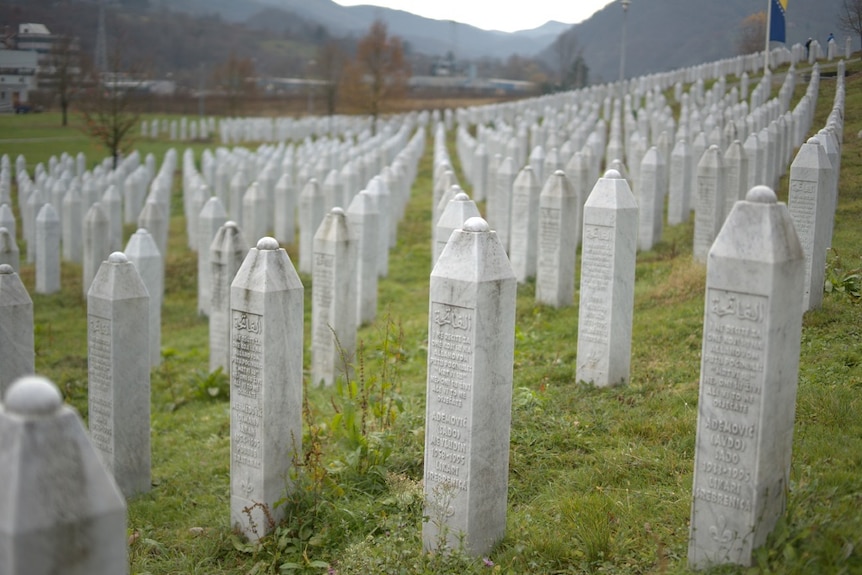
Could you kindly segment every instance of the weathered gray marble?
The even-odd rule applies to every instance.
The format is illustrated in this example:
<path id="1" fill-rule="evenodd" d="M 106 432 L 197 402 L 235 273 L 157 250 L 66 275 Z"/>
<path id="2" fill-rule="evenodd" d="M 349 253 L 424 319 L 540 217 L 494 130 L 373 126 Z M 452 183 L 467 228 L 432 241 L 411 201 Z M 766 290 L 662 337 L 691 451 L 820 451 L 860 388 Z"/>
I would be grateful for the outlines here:
<path id="1" fill-rule="evenodd" d="M 436 550 L 439 544 L 454 548 L 463 540 L 467 552 L 477 557 L 486 554 L 505 534 L 506 523 L 509 447 L 513 376 L 516 281 L 504 249 L 497 236 L 481 218 L 470 218 L 452 236 L 434 268 L 430 282 L 424 485 L 426 504 L 423 541 L 426 550 Z"/>
<path id="2" fill-rule="evenodd" d="M 666 164 L 657 147 L 653 146 L 643 155 L 638 175 L 637 196 L 639 221 L 638 228 L 638 248 L 645 251 L 650 249 L 661 240 L 663 229 L 664 205 L 664 191 L 666 187 Z"/>
<path id="3" fill-rule="evenodd" d="M 299 272 L 308 274 L 312 273 L 313 263 L 314 236 L 319 226 L 326 214 L 325 197 L 317 179 L 311 178 L 305 185 L 300 193 L 298 210 L 300 227 L 299 236 Z"/>
<path id="4" fill-rule="evenodd" d="M 57 293 L 60 289 L 60 248 L 61 234 L 59 218 L 51 203 L 47 203 L 42 206 L 36 219 L 35 239 L 36 245 L 36 255 L 35 268 L 36 284 L 35 289 L 36 293 L 47 294 Z"/>
<path id="5" fill-rule="evenodd" d="M 630 380 L 631 347 L 638 211 L 634 198 L 625 179 L 616 170 L 609 170 L 597 182 L 584 207 L 580 284 L 576 379 L 599 386 L 623 385 Z"/>
<path id="6" fill-rule="evenodd" d="M 87 435 L 81 418 L 73 408 L 63 405 L 62 396 L 54 384 L 41 377 L 31 375 L 19 379 L 7 389 L 0 407 L 0 508 L 0 573 L 8 575 L 123 575 L 129 572 L 126 523 L 126 503 L 116 484 L 101 462 Z"/>
<path id="7" fill-rule="evenodd" d="M 94 202 L 86 213 L 84 224 L 84 247 L 82 271 L 83 271 L 82 285 L 84 296 L 87 296 L 91 283 L 101 263 L 111 252 L 111 238 L 110 223 L 99 202 Z"/>
<path id="8" fill-rule="evenodd" d="M 539 205 L 542 186 L 531 166 L 525 166 L 519 173 L 513 184 L 512 205 L 512 215 L 509 250 L 510 263 L 518 283 L 523 283 L 532 278 L 536 277 L 537 270 Z M 548 176 L 551 177 L 556 171 L 551 171 Z"/>
<path id="9" fill-rule="evenodd" d="M 289 476 L 295 455 L 302 455 L 302 404 L 303 286 L 287 254 L 273 237 L 260 238 L 247 255 L 230 288 L 230 375 L 231 383 L 230 406 L 231 421 L 230 506 L 230 525 L 253 541 L 262 537 L 274 527 L 266 517 L 278 522 L 283 516 L 285 507 L 275 507 L 275 503 L 291 488 Z"/>
<path id="10" fill-rule="evenodd" d="M 675 145 L 671 154 L 669 167 L 668 225 L 677 225 L 688 221 L 691 211 L 691 201 L 693 181 L 693 167 L 691 147 L 685 139 L 680 139 Z"/>
<path id="11" fill-rule="evenodd" d="M 539 202 L 536 284 L 536 302 L 560 308 L 573 305 L 576 252 L 580 238 L 582 220 L 581 203 L 564 172 L 559 169 L 547 179 L 541 192 Z"/>
<path id="12" fill-rule="evenodd" d="M 100 266 L 89 289 L 87 301 L 88 333 L 88 373 L 89 429 L 91 438 L 102 460 L 127 498 L 150 490 L 150 389 L 149 294 L 134 264 L 121 252 L 114 252 Z"/>
<path id="13" fill-rule="evenodd" d="M 356 273 L 355 282 L 357 325 L 361 325 L 372 321 L 376 317 L 378 294 L 378 251 L 379 243 L 378 236 L 381 232 L 379 225 L 379 213 L 370 192 L 363 190 L 354 196 L 347 211 L 347 215 L 351 237 L 356 246 L 356 256 L 355 265 Z"/>
<path id="14" fill-rule="evenodd" d="M 826 254 L 831 238 L 827 236 L 829 232 L 829 197 L 832 192 L 830 188 L 831 166 L 825 150 L 816 138 L 812 138 L 801 146 L 790 168 L 788 208 L 805 255 L 805 277 L 803 289 L 803 311 L 819 308 L 822 303 L 825 276 Z"/>
<path id="15" fill-rule="evenodd" d="M 786 205 L 777 202 L 774 192 L 763 185 L 748 192 L 746 200 L 737 202 L 708 254 L 702 354 L 688 561 L 690 567 L 697 569 L 728 563 L 751 566 L 753 550 L 762 545 L 784 511 L 790 483 L 790 467 L 800 348 L 805 257 Z"/>
<path id="16" fill-rule="evenodd" d="M 124 252 L 130 262 L 134 264 L 149 294 L 149 332 L 150 364 L 154 367 L 161 364 L 161 312 L 164 295 L 164 263 L 156 245 L 150 233 L 145 229 L 141 228 L 131 235 L 126 245 Z"/>
<path id="17" fill-rule="evenodd" d="M 705 151 L 697 167 L 695 198 L 695 215 L 693 245 L 693 257 L 701 263 L 705 263 L 708 252 L 724 221 L 724 171 L 723 156 L 719 148 L 713 144 Z"/>
<path id="18" fill-rule="evenodd" d="M 213 284 L 210 247 L 215 236 L 220 228 L 228 219 L 223 205 L 218 197 L 212 196 L 206 200 L 198 215 L 196 233 L 198 237 L 196 243 L 198 250 L 198 314 L 209 315 L 212 298 L 212 284 Z M 243 254 L 247 247 L 243 246 Z"/>
<path id="19" fill-rule="evenodd" d="M 479 217 L 480 213 L 476 205 L 465 192 L 459 191 L 450 201 L 441 215 L 437 223 L 435 236 L 437 239 L 432 256 L 432 269 L 454 231 L 462 228 L 465 221 L 472 217 Z"/>
<path id="20" fill-rule="evenodd" d="M 209 370 L 214 371 L 220 367 L 226 372 L 229 367 L 231 343 L 230 338 L 230 291 L 231 285 L 247 253 L 247 243 L 239 227 L 232 221 L 227 221 L 217 231 L 208 251 L 209 257 L 209 276 L 211 280 L 211 300 L 209 308 Z"/>
<path id="21" fill-rule="evenodd" d="M 20 377 L 34 373 L 35 369 L 34 326 L 33 303 L 25 287 L 12 266 L 6 263 L 0 263 L 0 367 L 0 397 L 11 383 Z"/>
<path id="22" fill-rule="evenodd" d="M 355 278 L 356 244 L 351 238 L 346 216 L 342 208 L 336 207 L 327 214 L 314 236 L 314 263 L 312 271 L 312 345 L 311 349 L 312 367 L 312 385 L 332 385 L 341 374 L 349 373 L 356 347 L 356 295 L 353 289 Z"/>

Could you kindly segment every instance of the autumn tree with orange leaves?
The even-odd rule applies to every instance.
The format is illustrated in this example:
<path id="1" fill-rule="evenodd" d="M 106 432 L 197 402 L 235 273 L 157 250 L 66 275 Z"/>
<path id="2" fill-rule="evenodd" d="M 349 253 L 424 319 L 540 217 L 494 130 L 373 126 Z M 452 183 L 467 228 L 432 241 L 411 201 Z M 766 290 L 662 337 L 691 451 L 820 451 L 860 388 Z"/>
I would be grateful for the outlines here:
<path id="1" fill-rule="evenodd" d="M 740 25 L 739 34 L 737 38 L 737 47 L 738 53 L 742 55 L 754 53 L 764 50 L 765 44 L 767 20 L 766 12 L 762 11 L 751 15 L 745 18 Z"/>
<path id="2" fill-rule="evenodd" d="M 359 40 L 355 58 L 347 64 L 343 80 L 344 84 L 343 94 L 350 104 L 359 110 L 372 116 L 376 132 L 377 119 L 380 115 L 389 111 L 393 101 L 403 97 L 406 92 L 409 69 L 404 57 L 404 51 L 401 38 L 388 35 L 386 24 L 381 20 L 375 20 L 366 35 Z"/>

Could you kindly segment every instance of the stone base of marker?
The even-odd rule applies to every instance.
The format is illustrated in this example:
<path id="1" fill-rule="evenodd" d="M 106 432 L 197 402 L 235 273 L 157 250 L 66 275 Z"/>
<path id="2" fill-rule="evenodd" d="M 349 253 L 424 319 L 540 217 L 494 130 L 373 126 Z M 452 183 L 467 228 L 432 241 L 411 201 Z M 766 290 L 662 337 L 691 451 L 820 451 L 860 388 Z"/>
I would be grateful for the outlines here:
<path id="1" fill-rule="evenodd" d="M 429 320 L 429 337 L 424 476 L 427 521 L 423 525 L 423 544 L 427 550 L 437 549 L 441 544 L 455 549 L 462 540 L 470 555 L 485 555 L 506 532 L 507 486 L 513 374 L 516 280 L 501 243 L 483 219 L 473 217 L 453 233 L 431 274 Z"/>
<path id="2" fill-rule="evenodd" d="M 800 347 L 805 256 L 786 206 L 778 203 L 772 190 L 761 185 L 748 192 L 745 201 L 737 202 L 708 254 L 700 387 L 688 561 L 690 567 L 698 569 L 720 564 L 751 565 L 753 550 L 762 545 L 784 511 L 789 480 Z"/>
<path id="3" fill-rule="evenodd" d="M 7 575 L 123 575 L 129 573 L 125 501 L 111 475 L 106 471 L 89 439 L 79 416 L 71 407 L 64 406 L 58 389 L 45 378 L 29 376 L 13 383 L 6 392 L 0 408 L 0 499 L 0 573 Z"/>

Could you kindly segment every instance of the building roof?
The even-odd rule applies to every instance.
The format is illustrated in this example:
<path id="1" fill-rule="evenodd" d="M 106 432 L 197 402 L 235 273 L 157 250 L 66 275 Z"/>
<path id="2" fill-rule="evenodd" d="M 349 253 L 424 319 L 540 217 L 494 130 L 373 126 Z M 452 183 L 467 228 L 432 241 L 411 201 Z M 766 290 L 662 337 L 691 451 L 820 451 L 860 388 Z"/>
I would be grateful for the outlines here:
<path id="1" fill-rule="evenodd" d="M 40 34 L 49 35 L 51 34 L 48 28 L 44 24 L 38 23 L 21 23 L 18 30 L 19 34 Z"/>

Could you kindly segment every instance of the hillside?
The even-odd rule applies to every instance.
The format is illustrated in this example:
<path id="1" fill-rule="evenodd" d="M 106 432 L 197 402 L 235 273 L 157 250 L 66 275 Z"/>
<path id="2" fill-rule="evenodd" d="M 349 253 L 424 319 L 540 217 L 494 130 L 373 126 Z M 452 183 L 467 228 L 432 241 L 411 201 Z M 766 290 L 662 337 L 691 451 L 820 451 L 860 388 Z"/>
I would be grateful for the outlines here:
<path id="1" fill-rule="evenodd" d="M 719 2 L 704 0 L 633 0 L 628 14 L 626 68 L 628 77 L 681 68 L 737 55 L 736 36 L 740 22 L 747 16 L 765 9 L 765 3 L 746 0 L 726 0 Z M 612 81 L 618 78 L 620 58 L 620 38 L 623 18 L 620 4 L 616 2 L 601 10 L 585 21 L 572 27 L 566 34 L 573 34 L 582 48 L 593 79 L 597 81 Z M 802 43 L 810 36 L 824 43 L 830 32 L 835 32 L 837 37 L 843 38 L 837 27 L 837 16 L 842 0 L 790 0 L 787 17 L 787 44 Z M 547 62 L 553 62 L 554 56 L 551 49 L 546 49 L 540 57 Z"/>
<path id="2" fill-rule="evenodd" d="M 551 44 L 566 25 L 552 21 L 539 28 L 512 33 L 482 30 L 465 24 L 424 18 L 402 11 L 369 6 L 344 7 L 327 0 L 124 0 L 110 3 L 106 15 L 109 45 L 121 45 L 124 58 L 144 64 L 157 78 L 171 76 L 182 84 L 198 86 L 202 72 L 207 77 L 232 54 L 253 60 L 258 74 L 274 76 L 304 75 L 320 44 L 328 38 L 339 38 L 348 46 L 366 31 L 376 17 L 385 20 L 391 33 L 404 39 L 416 73 L 424 73 L 431 58 L 452 52 L 459 61 L 482 61 L 481 74 L 509 74 L 502 65 L 513 53 L 525 57 L 539 57 L 553 70 L 557 69 Z M 629 77 L 693 65 L 735 55 L 738 25 L 745 17 L 761 9 L 764 3 L 747 0 L 634 0 L 628 13 L 627 68 Z M 43 22 L 55 33 L 79 36 L 83 53 L 93 55 L 98 17 L 95 1 L 9 0 L 0 3 L 0 24 L 12 30 L 21 22 Z M 614 81 L 618 76 L 622 11 L 617 0 L 565 33 L 575 36 L 585 58 L 593 82 Z M 835 23 L 841 0 L 791 0 L 788 15 L 788 43 L 804 42 L 808 35 L 824 40 L 830 31 L 843 38 Z"/>

